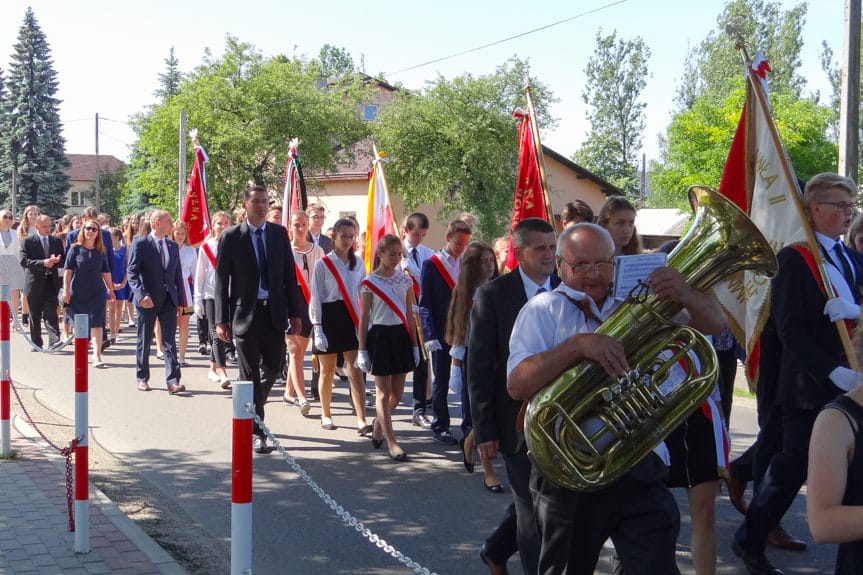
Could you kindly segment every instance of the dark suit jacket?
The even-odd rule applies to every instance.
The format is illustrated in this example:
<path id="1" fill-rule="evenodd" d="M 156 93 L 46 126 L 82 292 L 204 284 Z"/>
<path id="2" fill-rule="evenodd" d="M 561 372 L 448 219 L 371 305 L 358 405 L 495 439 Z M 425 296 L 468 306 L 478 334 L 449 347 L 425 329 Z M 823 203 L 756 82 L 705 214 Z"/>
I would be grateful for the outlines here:
<path id="1" fill-rule="evenodd" d="M 138 307 L 143 298 L 149 295 L 153 301 L 155 311 L 161 309 L 166 297 L 176 307 L 185 306 L 185 302 L 179 251 L 177 244 L 171 239 L 166 240 L 169 257 L 168 269 L 164 269 L 157 245 L 152 235 L 147 236 L 136 238 L 133 242 L 130 249 L 128 267 L 128 283 L 132 290 L 133 296 L 133 303 Z"/>
<path id="2" fill-rule="evenodd" d="M 418 304 L 421 309 L 421 322 L 425 341 L 438 340 L 442 346 L 446 347 L 444 335 L 446 326 L 446 321 L 453 290 L 448 285 L 430 258 L 422 263 L 421 276 L 421 285 L 420 298 Z"/>
<path id="3" fill-rule="evenodd" d="M 322 231 L 319 237 L 318 244 L 320 246 L 326 255 L 334 249 L 334 244 L 333 240 Z M 308 241 L 315 243 L 313 237 L 311 233 L 307 231 L 307 237 Z"/>
<path id="4" fill-rule="evenodd" d="M 523 282 L 517 269 L 487 283 L 479 288 L 475 295 L 470 317 L 470 331 L 467 349 L 467 379 L 476 443 L 498 440 L 501 452 L 512 454 L 518 452 L 524 444 L 523 434 L 516 431 L 516 419 L 522 403 L 509 397 L 506 386 L 510 336 L 519 311 L 527 301 Z M 557 276 L 551 276 L 551 286 L 556 287 L 560 281 Z"/>
<path id="5" fill-rule="evenodd" d="M 800 409 L 817 410 L 842 392 L 828 378 L 829 373 L 838 366 L 849 366 L 836 327 L 823 313 L 826 298 L 801 255 L 793 247 L 784 247 L 777 255 L 779 270 L 772 282 L 771 294 L 772 300 L 771 314 L 782 348 L 778 379 L 777 400 L 780 405 Z M 863 255 L 848 251 L 854 261 L 858 293 L 863 286 Z"/>
<path id="6" fill-rule="evenodd" d="M 64 266 L 64 255 L 63 242 L 57 237 L 48 235 L 49 249 L 49 256 L 60 255 L 61 259 L 52 268 L 45 268 L 43 261 L 45 257 L 40 237 L 34 233 L 30 233 L 21 243 L 19 249 L 19 261 L 25 271 L 24 294 L 28 296 L 34 296 L 50 294 L 56 296 L 62 286 L 62 282 L 59 272 Z"/>
<path id="7" fill-rule="evenodd" d="M 229 323 L 234 333 L 241 336 L 247 332 L 252 323 L 257 303 L 259 280 L 257 260 L 248 224 L 244 222 L 224 230 L 220 240 L 216 266 L 215 293 L 215 323 Z M 285 228 L 279 224 L 266 223 L 266 244 L 269 292 L 268 308 L 274 329 L 283 332 L 288 328 L 287 319 L 301 316 L 300 297 L 295 272 L 294 259 Z M 229 309 L 235 309 L 232 318 Z"/>

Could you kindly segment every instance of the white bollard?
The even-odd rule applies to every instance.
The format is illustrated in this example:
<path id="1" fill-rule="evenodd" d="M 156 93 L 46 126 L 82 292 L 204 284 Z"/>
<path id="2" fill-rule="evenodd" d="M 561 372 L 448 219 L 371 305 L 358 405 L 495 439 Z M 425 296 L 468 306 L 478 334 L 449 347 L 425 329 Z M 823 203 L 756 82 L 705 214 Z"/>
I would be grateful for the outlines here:
<path id="1" fill-rule="evenodd" d="M 231 575 L 244 575 L 252 573 L 252 502 L 253 498 L 252 489 L 253 470 L 252 457 L 253 414 L 246 410 L 246 404 L 253 405 L 253 383 L 249 381 L 237 381 L 232 384 L 233 413 L 231 511 Z"/>

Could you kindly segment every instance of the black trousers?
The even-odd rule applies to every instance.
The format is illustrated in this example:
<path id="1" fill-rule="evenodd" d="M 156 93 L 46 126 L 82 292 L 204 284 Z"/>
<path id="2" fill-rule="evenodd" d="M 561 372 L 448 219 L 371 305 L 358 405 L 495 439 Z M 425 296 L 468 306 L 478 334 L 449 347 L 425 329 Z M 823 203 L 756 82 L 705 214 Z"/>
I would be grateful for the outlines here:
<path id="1" fill-rule="evenodd" d="M 212 298 L 203 300 L 207 325 L 208 340 L 212 343 L 210 351 L 210 360 L 214 363 L 217 368 L 226 368 L 226 348 L 228 344 L 217 337 L 215 333 L 215 302 Z"/>
<path id="2" fill-rule="evenodd" d="M 485 542 L 489 557 L 497 564 L 504 564 L 518 550 L 523 573 L 527 575 L 536 575 L 540 548 L 530 489 L 531 464 L 524 449 L 516 454 L 501 453 L 506 466 L 507 475 L 514 501 L 506 509 L 503 520 Z"/>
<path id="3" fill-rule="evenodd" d="M 679 512 L 673 496 L 663 483 L 667 470 L 657 455 L 650 454 L 618 481 L 599 491 L 587 493 L 576 492 L 555 486 L 534 470 L 531 477 L 531 489 L 541 544 L 538 572 L 543 575 L 593 575 L 604 542 L 609 538 L 613 541 L 624 572 L 628 575 L 679 574 L 675 555 L 680 523 Z"/>
<path id="4" fill-rule="evenodd" d="M 43 318 L 49 335 L 49 343 L 52 344 L 59 339 L 59 327 L 57 311 L 58 300 L 57 299 L 57 294 L 46 289 L 36 293 L 28 294 L 28 302 L 30 310 L 30 321 L 29 325 L 30 333 L 30 338 L 38 347 L 43 347 L 43 340 L 41 331 Z"/>
<path id="5" fill-rule="evenodd" d="M 449 380 L 452 357 L 449 355 L 450 345 L 444 345 L 442 350 L 431 352 L 434 374 L 434 378 L 432 384 L 432 404 L 434 412 L 434 418 L 432 422 L 432 430 L 436 433 L 448 432 L 450 428 L 450 416 L 448 408 Z"/>
<path id="6" fill-rule="evenodd" d="M 235 334 L 240 380 L 253 382 L 253 398 L 255 405 L 255 412 L 262 421 L 264 420 L 264 406 L 280 370 L 283 357 L 285 353 L 285 340 L 283 331 L 275 328 L 272 323 L 268 308 L 259 299 L 250 328 L 242 335 Z M 255 423 L 254 434 L 263 437 L 265 432 Z"/>
<path id="7" fill-rule="evenodd" d="M 751 500 L 745 520 L 735 534 L 736 541 L 747 550 L 753 553 L 763 553 L 769 532 L 777 525 L 790 506 L 806 479 L 808 468 L 808 451 L 811 432 L 819 410 L 805 410 L 776 406 L 773 411 L 781 413 L 781 423 L 782 445 L 781 450 L 772 457 L 766 472 Z"/>

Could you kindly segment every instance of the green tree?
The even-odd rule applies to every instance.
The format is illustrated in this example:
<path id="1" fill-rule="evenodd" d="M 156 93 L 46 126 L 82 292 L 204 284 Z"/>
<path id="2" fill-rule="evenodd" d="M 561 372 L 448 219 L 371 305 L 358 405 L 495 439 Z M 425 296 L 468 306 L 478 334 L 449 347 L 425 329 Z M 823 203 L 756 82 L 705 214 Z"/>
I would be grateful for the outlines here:
<path id="1" fill-rule="evenodd" d="M 162 102 L 179 93 L 180 84 L 183 78 L 183 76 L 179 69 L 179 60 L 175 57 L 174 48 L 172 45 L 169 52 L 169 56 L 164 60 L 166 67 L 165 72 L 159 74 L 160 87 L 154 93 Z"/>
<path id="2" fill-rule="evenodd" d="M 323 45 L 316 60 L 313 63 L 319 67 L 320 75 L 322 79 L 335 78 L 343 78 L 350 75 L 355 71 L 355 67 L 353 59 L 349 52 L 344 48 L 339 48 L 328 43 Z"/>
<path id="3" fill-rule="evenodd" d="M 0 202 L 11 204 L 11 177 L 13 170 L 17 172 L 17 205 L 37 204 L 43 212 L 55 217 L 64 214 L 69 183 L 64 170 L 69 164 L 64 152 L 64 141 L 58 109 L 59 101 L 55 96 L 58 84 L 47 40 L 36 20 L 32 9 L 27 8 L 8 71 L 7 94 L 4 103 L 6 114 L 6 125 L 0 136 L 0 148 L 6 151 L 0 161 Z"/>
<path id="4" fill-rule="evenodd" d="M 126 168 L 122 167 L 115 171 L 107 171 L 100 169 L 99 177 L 100 189 L 100 211 L 108 213 L 114 226 L 119 227 L 121 216 L 139 211 L 140 207 L 129 211 L 124 211 L 120 209 L 120 202 L 123 195 L 123 191 L 126 181 Z M 96 196 L 95 189 L 95 183 L 84 192 L 84 197 L 87 205 L 95 205 Z"/>
<path id="5" fill-rule="evenodd" d="M 676 97 L 676 102 L 680 110 L 688 110 L 697 96 L 707 96 L 713 104 L 721 106 L 728 94 L 744 85 L 742 70 L 743 62 L 737 45 L 738 37 L 751 49 L 761 49 L 771 63 L 770 85 L 773 92 L 789 92 L 799 98 L 806 80 L 799 74 L 800 54 L 803 45 L 802 34 L 807 8 L 806 2 L 782 12 L 780 2 L 766 2 L 762 0 L 729 0 L 717 20 L 717 28 L 709 33 L 706 39 L 688 56 L 684 75 Z"/>
<path id="6" fill-rule="evenodd" d="M 392 158 L 385 171 L 391 193 L 401 196 L 409 209 L 421 203 L 441 202 L 443 211 L 437 215 L 444 220 L 455 210 L 464 210 L 479 214 L 482 237 L 494 237 L 502 232 L 511 213 L 517 167 L 517 121 L 511 116 L 515 107 L 525 105 L 524 86 L 526 63 L 512 58 L 489 76 L 464 75 L 450 80 L 440 77 L 420 92 L 399 92 L 380 114 L 373 128 L 381 149 Z M 550 90 L 543 83 L 533 80 L 532 88 L 540 128 L 554 125 L 547 108 L 552 99 Z"/>
<path id="7" fill-rule="evenodd" d="M 207 52 L 202 63 L 183 82 L 177 95 L 135 117 L 133 123 L 138 139 L 134 146 L 128 176 L 128 185 L 121 202 L 123 206 L 152 205 L 177 211 L 177 135 L 180 111 L 186 111 L 188 128 L 197 128 L 201 144 L 206 148 L 210 158 L 207 169 L 210 210 L 233 209 L 239 205 L 242 191 L 250 182 L 279 189 L 283 179 L 288 140 L 292 137 L 300 138 L 302 156 L 307 175 L 334 170 L 337 161 L 350 145 L 366 136 L 368 128 L 358 117 L 353 106 L 363 96 L 358 84 L 341 83 L 340 90 L 323 91 L 316 88 L 318 69 L 309 63 L 280 56 L 265 58 L 251 45 L 228 36 L 224 55 L 218 58 Z M 189 147 L 188 166 L 193 160 L 193 150 Z"/>
<path id="8" fill-rule="evenodd" d="M 636 193 L 637 185 L 636 170 L 637 153 L 640 148 L 645 124 L 644 112 L 646 104 L 639 99 L 648 75 L 647 62 L 651 52 L 640 37 L 630 40 L 617 39 L 615 31 L 603 37 L 601 29 L 596 35 L 596 48 L 586 67 L 586 79 L 583 100 L 590 108 L 588 115 L 591 125 L 591 129 L 583 145 L 573 156 L 574 160 L 631 194 Z"/>
<path id="9" fill-rule="evenodd" d="M 707 95 L 697 97 L 689 110 L 675 114 L 664 141 L 661 162 L 653 162 L 651 168 L 649 206 L 654 207 L 667 207 L 674 206 L 688 209 L 686 190 L 692 185 L 718 186 L 732 140 L 738 123 L 746 89 L 740 88 L 729 95 L 722 106 L 716 106 Z M 798 99 L 792 93 L 771 94 L 771 101 L 777 128 L 798 176 L 805 180 L 817 173 L 836 170 L 837 146 L 826 134 L 833 115 L 829 107 L 818 105 L 813 99 Z"/>

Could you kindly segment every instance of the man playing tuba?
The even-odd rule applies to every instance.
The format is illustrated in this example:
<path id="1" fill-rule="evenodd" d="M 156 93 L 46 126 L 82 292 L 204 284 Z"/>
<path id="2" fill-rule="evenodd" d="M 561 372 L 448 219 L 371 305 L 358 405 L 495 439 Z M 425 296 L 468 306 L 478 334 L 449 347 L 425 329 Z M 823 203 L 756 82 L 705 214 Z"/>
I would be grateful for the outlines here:
<path id="1" fill-rule="evenodd" d="M 664 484 L 669 459 L 663 443 L 619 479 L 596 492 L 578 492 L 557 486 L 546 478 L 534 467 L 531 478 L 531 490 L 541 544 L 538 573 L 543 574 L 593 574 L 604 540 L 611 538 L 627 575 L 662 573 L 667 574 L 679 573 L 675 559 L 675 549 L 679 528 L 679 513 L 674 499 Z M 614 242 L 606 230 L 591 223 L 579 223 L 563 231 L 557 243 L 558 272 L 562 282 L 555 290 L 537 296 L 528 302 L 518 316 L 510 343 L 507 389 L 513 398 L 527 400 L 575 364 L 586 361 L 598 364 L 612 377 L 623 376 L 630 368 L 621 342 L 609 336 L 592 333 L 623 303 L 609 294 L 613 271 Z M 691 327 L 708 334 L 717 334 L 726 325 L 723 312 L 714 298 L 688 286 L 679 272 L 669 268 L 659 268 L 650 275 L 648 282 L 658 299 L 675 301 L 686 309 Z"/>

